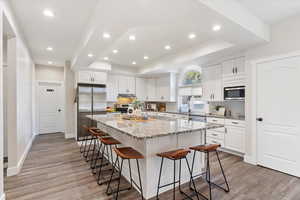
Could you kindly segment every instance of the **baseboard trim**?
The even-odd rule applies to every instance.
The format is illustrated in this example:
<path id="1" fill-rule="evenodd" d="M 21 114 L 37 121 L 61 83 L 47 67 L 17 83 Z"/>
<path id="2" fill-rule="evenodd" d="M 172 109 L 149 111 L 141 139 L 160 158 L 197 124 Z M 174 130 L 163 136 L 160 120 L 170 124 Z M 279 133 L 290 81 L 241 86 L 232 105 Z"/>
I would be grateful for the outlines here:
<path id="1" fill-rule="evenodd" d="M 5 200 L 5 194 L 4 192 L 1 196 L 0 200 Z"/>
<path id="2" fill-rule="evenodd" d="M 37 135 L 33 134 L 31 139 L 29 143 L 28 143 L 24 152 L 21 157 L 21 158 L 18 163 L 17 166 L 9 167 L 7 170 L 7 176 L 13 176 L 19 174 L 19 173 L 21 170 L 23 166 L 25 160 L 32 146 L 32 144 L 36 136 Z"/>
<path id="3" fill-rule="evenodd" d="M 244 162 L 249 163 L 247 164 L 257 165 L 257 163 L 255 159 L 253 159 L 253 157 L 245 155 L 244 158 Z"/>
<path id="4" fill-rule="evenodd" d="M 72 133 L 65 133 L 65 139 L 75 138 L 75 135 Z"/>

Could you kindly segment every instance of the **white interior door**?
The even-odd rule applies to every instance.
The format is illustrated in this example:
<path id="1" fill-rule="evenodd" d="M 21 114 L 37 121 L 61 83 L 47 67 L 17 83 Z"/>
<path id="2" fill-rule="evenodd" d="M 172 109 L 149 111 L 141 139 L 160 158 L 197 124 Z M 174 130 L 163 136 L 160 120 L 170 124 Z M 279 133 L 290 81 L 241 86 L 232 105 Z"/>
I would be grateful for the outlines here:
<path id="1" fill-rule="evenodd" d="M 49 133 L 64 132 L 64 115 L 63 86 L 62 84 L 54 83 L 39 83 L 38 87 L 39 97 L 39 133 L 42 134 Z"/>
<path id="2" fill-rule="evenodd" d="M 296 176 L 300 176 L 300 116 L 300 93 L 299 89 L 300 83 L 300 57 L 293 57 L 284 59 L 258 64 L 257 69 L 257 131 L 258 135 L 257 139 L 258 149 L 258 164 Z"/>

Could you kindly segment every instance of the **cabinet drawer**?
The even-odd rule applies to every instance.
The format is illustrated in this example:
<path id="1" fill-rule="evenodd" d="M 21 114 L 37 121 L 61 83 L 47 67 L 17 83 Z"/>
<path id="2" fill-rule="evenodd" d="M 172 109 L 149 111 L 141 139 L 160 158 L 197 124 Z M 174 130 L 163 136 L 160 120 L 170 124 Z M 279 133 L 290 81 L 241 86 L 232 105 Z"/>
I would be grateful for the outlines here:
<path id="1" fill-rule="evenodd" d="M 207 122 L 211 123 L 224 124 L 225 120 L 224 122 L 224 119 L 220 118 L 216 118 L 208 117 L 207 120 Z"/>
<path id="2" fill-rule="evenodd" d="M 226 119 L 225 120 L 225 125 L 228 126 L 228 125 L 233 126 L 241 127 L 245 127 L 245 121 L 241 120 Z"/>
<path id="3" fill-rule="evenodd" d="M 224 140 L 224 132 L 210 131 L 208 129 L 207 133 L 207 137 L 211 137 L 212 138 Z"/>
<path id="4" fill-rule="evenodd" d="M 207 143 L 210 144 L 220 144 L 222 148 L 223 146 L 224 148 L 224 140 L 214 138 L 208 137 L 207 138 Z"/>

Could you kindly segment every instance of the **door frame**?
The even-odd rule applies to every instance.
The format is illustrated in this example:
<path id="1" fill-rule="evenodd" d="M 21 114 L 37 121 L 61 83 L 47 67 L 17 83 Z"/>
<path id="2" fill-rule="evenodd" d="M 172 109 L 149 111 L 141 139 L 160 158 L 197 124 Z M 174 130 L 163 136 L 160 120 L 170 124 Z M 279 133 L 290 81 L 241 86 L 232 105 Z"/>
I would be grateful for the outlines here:
<path id="1" fill-rule="evenodd" d="M 40 126 L 39 113 L 40 115 L 39 105 L 40 107 L 39 92 L 39 86 L 41 83 L 48 84 L 56 84 L 61 85 L 61 88 L 63 92 L 62 99 L 63 103 L 62 104 L 62 108 L 64 112 L 63 121 L 63 130 L 64 130 L 63 134 L 65 134 L 66 130 L 65 115 L 66 115 L 65 110 L 65 86 L 64 81 L 56 81 L 40 80 L 36 80 L 36 114 L 36 131 L 37 135 L 40 135 L 39 130 Z"/>
<path id="2" fill-rule="evenodd" d="M 256 122 L 257 114 L 257 72 L 258 64 L 279 60 L 285 59 L 293 57 L 300 57 L 300 51 L 295 51 L 293 52 L 288 53 L 284 54 L 281 54 L 264 58 L 258 59 L 251 61 L 250 62 L 250 67 L 252 67 L 251 78 L 251 83 L 252 95 L 249 99 L 252 104 L 251 108 L 250 108 L 252 111 L 252 115 L 250 119 L 252 133 L 251 142 L 252 155 L 251 158 L 247 158 L 248 162 L 253 164 L 258 165 L 258 141 L 257 120 Z"/>

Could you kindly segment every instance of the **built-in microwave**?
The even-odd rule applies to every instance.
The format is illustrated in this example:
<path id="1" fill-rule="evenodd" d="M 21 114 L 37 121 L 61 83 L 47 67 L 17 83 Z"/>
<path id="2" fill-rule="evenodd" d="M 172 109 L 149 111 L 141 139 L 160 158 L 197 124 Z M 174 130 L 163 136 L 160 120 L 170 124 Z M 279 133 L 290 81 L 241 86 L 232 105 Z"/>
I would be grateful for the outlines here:
<path id="1" fill-rule="evenodd" d="M 225 87 L 224 90 L 224 100 L 244 100 L 245 98 L 245 86 L 238 86 L 236 87 Z"/>

